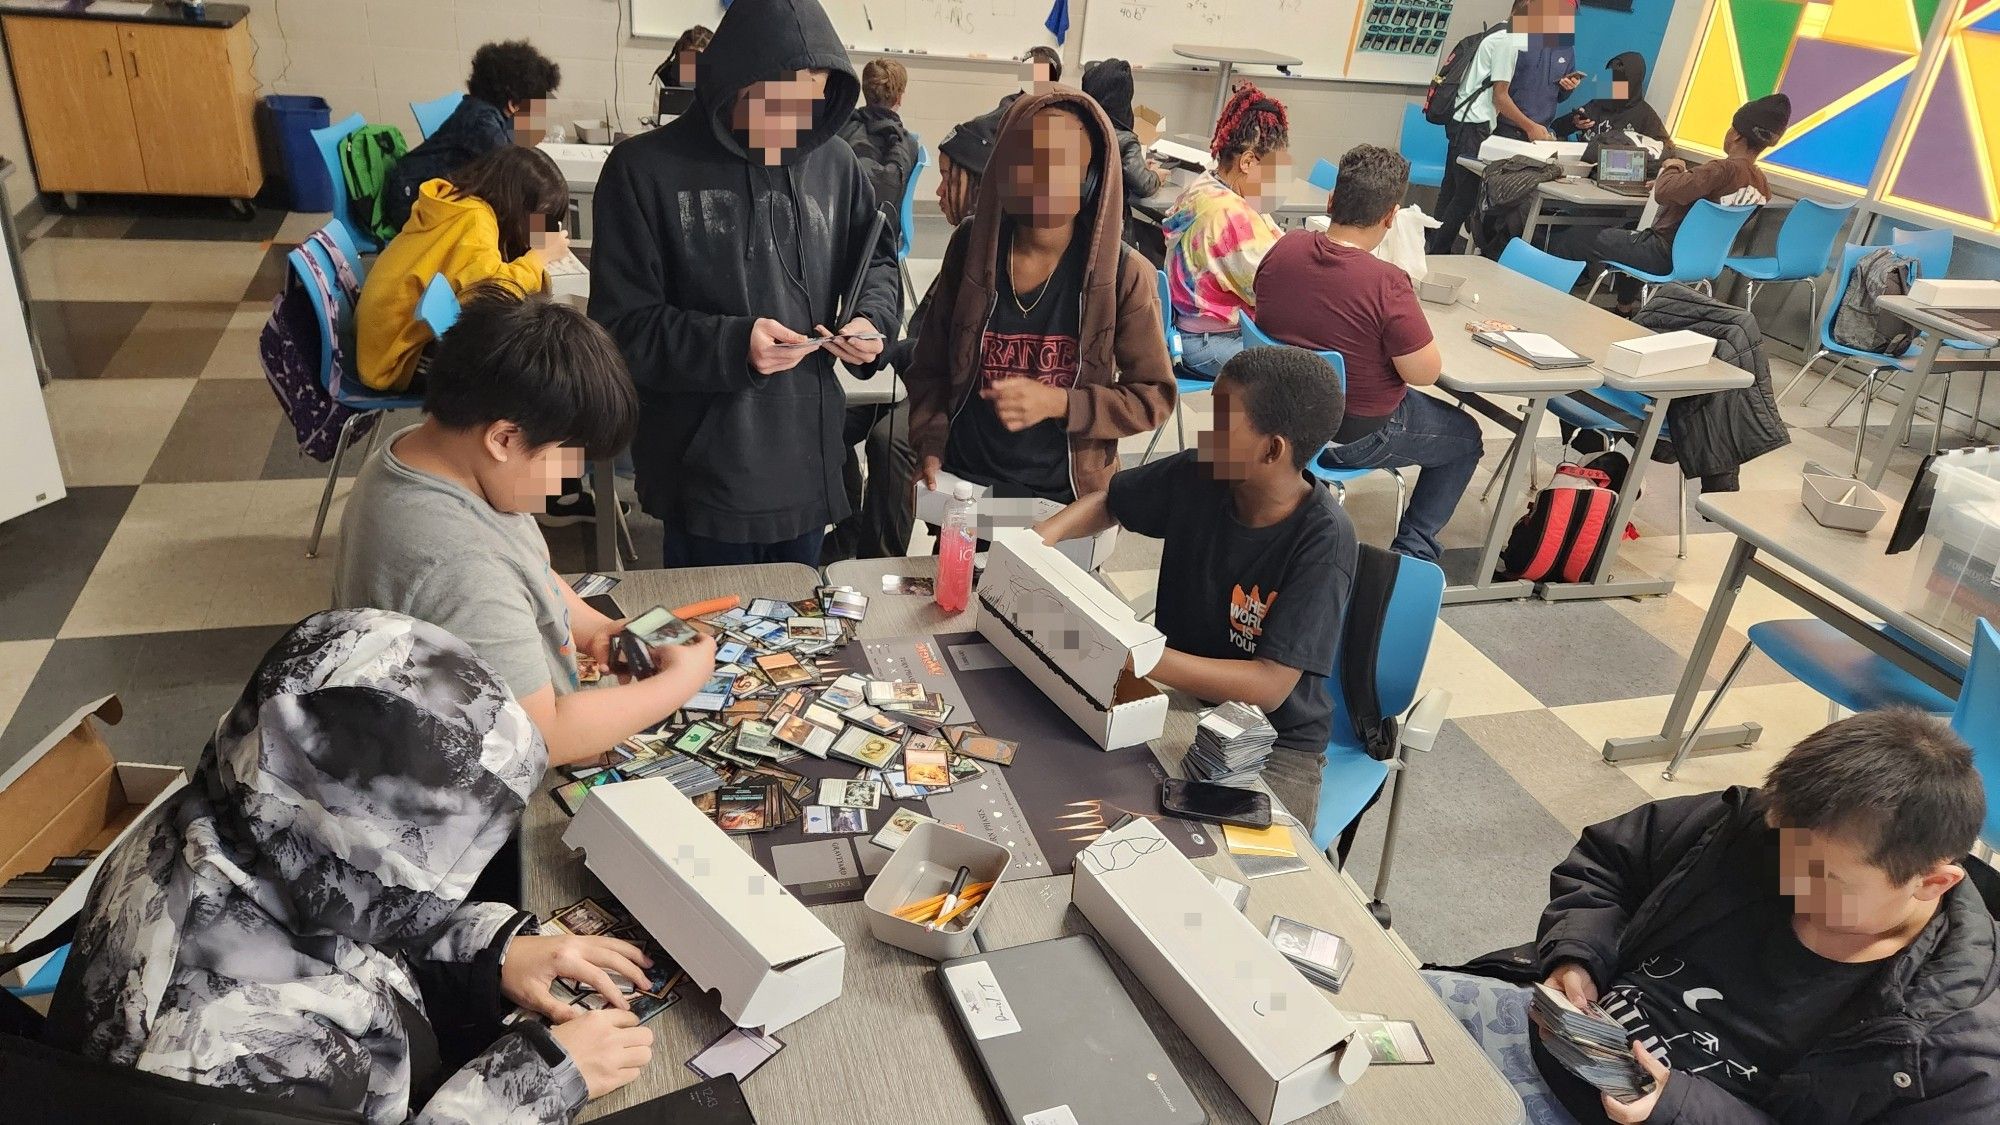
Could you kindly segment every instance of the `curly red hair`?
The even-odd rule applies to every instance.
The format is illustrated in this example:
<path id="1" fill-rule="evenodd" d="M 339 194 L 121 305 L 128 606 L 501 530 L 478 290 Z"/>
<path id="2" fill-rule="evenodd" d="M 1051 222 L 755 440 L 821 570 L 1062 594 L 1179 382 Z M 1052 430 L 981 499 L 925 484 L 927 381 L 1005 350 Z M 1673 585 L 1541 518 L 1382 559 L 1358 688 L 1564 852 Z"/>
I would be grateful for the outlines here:
<path id="1" fill-rule="evenodd" d="M 1289 122 L 1285 106 L 1247 81 L 1237 89 L 1225 104 L 1212 138 L 1211 153 L 1220 164 L 1226 165 L 1244 153 L 1260 155 L 1289 146 Z"/>

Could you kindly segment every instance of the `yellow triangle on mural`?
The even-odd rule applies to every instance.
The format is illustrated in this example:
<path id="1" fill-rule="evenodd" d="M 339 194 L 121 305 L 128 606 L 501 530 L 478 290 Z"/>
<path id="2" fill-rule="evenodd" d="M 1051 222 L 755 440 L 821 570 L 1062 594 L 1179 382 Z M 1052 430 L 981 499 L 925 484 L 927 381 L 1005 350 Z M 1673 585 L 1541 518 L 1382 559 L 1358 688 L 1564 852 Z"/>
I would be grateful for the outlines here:
<path id="1" fill-rule="evenodd" d="M 1915 55 L 1921 48 L 1921 39 L 1910 0 L 1833 0 L 1831 11 L 1821 37 L 1829 41 Z"/>
<path id="2" fill-rule="evenodd" d="M 1677 139 L 1718 151 L 1735 112 L 1747 99 L 1729 0 L 1716 0 L 1711 10 L 1707 31 L 1699 47 L 1694 69 L 1673 132 Z"/>

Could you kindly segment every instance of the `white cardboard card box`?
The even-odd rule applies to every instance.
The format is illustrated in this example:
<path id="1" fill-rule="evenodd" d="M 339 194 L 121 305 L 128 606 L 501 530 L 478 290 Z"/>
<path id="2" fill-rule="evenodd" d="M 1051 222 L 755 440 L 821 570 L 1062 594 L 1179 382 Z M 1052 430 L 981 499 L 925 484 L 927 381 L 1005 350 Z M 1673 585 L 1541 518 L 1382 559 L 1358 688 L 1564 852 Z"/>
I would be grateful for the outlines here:
<path id="1" fill-rule="evenodd" d="M 841 940 L 665 778 L 630 781 L 593 790 L 563 836 L 566 846 L 583 850 L 588 867 L 701 988 L 717 991 L 721 1010 L 738 1026 L 774 1031 L 835 1000 L 841 994 L 845 947 Z"/>
<path id="2" fill-rule="evenodd" d="M 1541 161 L 1560 163 L 1580 163 L 1587 146 L 1585 142 L 1529 141 L 1489 135 L 1478 151 L 1478 159 L 1488 163 L 1514 156 L 1528 156 Z"/>
<path id="3" fill-rule="evenodd" d="M 2000 308 L 2000 281 L 1972 279 L 1918 279 L 1912 283 L 1908 294 L 1912 299 L 1924 305 L 1941 308 L 1975 308 L 1979 309 Z"/>
<path id="4" fill-rule="evenodd" d="M 1142 678 L 1158 662 L 1165 648 L 1165 637 L 1152 625 L 1139 621 L 1129 606 L 1060 551 L 1045 545 L 1032 530 L 1006 529 L 996 531 L 978 590 L 978 630 L 1106 751 L 1149 742 L 1162 734 L 1169 707 L 1167 695 Z"/>
<path id="5" fill-rule="evenodd" d="M 1072 901 L 1218 1072 L 1259 1122 L 1269 1125 L 1292 1121 L 1339 1100 L 1366 1069 L 1371 1057 L 1348 1021 L 1234 906 L 1215 893 L 1211 882 L 1145 818 L 1101 835 L 1079 855 L 1073 871 Z"/>
<path id="6" fill-rule="evenodd" d="M 977 536 L 989 543 L 997 530 L 1004 528 L 1030 528 L 1062 509 L 1061 502 L 1038 498 L 993 498 L 988 487 L 973 483 Z M 957 486 L 963 480 L 941 469 L 937 474 L 937 489 L 930 489 L 920 479 L 916 484 L 915 518 L 941 527 Z M 1056 548 L 1086 570 L 1097 570 L 1107 562 L 1115 548 L 1119 529 L 1114 526 L 1090 538 L 1065 541 Z"/>
<path id="7" fill-rule="evenodd" d="M 1714 354 L 1715 338 L 1688 330 L 1676 330 L 1616 342 L 1609 347 L 1604 362 L 1605 369 L 1635 378 L 1705 365 Z"/>
<path id="8" fill-rule="evenodd" d="M 98 724 L 115 725 L 122 717 L 122 706 L 114 694 L 99 699 L 77 710 L 0 778 L 0 883 L 26 872 L 40 871 L 54 858 L 93 849 L 99 856 L 9 943 L 0 941 L 0 953 L 10 952 L 38 940 L 81 910 L 104 858 L 148 812 L 186 784 L 186 773 L 178 767 L 116 762 Z M 42 957 L 0 977 L 0 984 L 19 987 L 29 982 L 48 960 Z"/>

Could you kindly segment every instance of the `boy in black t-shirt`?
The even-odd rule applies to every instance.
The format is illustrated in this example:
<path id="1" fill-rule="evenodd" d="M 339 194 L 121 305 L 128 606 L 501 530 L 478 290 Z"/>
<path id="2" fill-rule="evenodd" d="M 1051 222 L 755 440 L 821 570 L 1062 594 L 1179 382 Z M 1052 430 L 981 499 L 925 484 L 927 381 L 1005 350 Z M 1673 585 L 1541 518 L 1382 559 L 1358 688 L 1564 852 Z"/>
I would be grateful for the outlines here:
<path id="1" fill-rule="evenodd" d="M 1246 701 L 1266 711 L 1279 735 L 1264 778 L 1285 807 L 1311 831 L 1333 707 L 1327 688 L 1357 558 L 1356 532 L 1329 492 L 1303 470 L 1341 425 L 1344 395 L 1327 362 L 1310 352 L 1292 347 L 1249 348 L 1228 361 L 1215 385 L 1213 428 L 1199 435 L 1197 450 L 1115 474 L 1106 492 L 1088 495 L 1045 521 L 1036 529 L 1049 544 L 1095 534 L 1114 524 L 1164 540 L 1155 619 L 1169 646 L 1149 677 L 1205 701 Z"/>

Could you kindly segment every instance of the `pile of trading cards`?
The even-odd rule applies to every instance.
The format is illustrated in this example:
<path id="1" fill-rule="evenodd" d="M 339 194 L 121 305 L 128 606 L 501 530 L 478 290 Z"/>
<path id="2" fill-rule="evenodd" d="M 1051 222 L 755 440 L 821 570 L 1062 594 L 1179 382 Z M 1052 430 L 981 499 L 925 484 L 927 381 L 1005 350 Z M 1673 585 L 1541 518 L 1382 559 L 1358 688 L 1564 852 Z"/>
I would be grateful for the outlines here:
<path id="1" fill-rule="evenodd" d="M 1308 980 L 1322 988 L 1337 991 L 1342 987 L 1354 961 L 1353 947 L 1338 935 L 1283 916 L 1273 916 L 1266 936 Z"/>
<path id="2" fill-rule="evenodd" d="M 848 586 L 819 587 L 814 599 L 791 602 L 764 599 L 687 622 L 717 640 L 717 667 L 712 679 L 677 714 L 598 760 L 561 769 L 570 780 L 551 795 L 572 816 L 593 787 L 641 777 L 667 776 L 728 833 L 766 832 L 801 821 L 805 834 L 869 834 L 892 851 L 925 816 L 902 812 L 877 827 L 869 822 L 883 801 L 930 797 L 983 772 L 986 763 L 1009 766 L 1020 748 L 1015 743 L 988 735 L 975 723 L 951 724 L 953 706 L 919 683 L 880 680 L 854 673 L 833 674 L 816 662 L 852 639 L 853 625 L 864 617 L 869 600 Z M 807 757 L 846 761 L 860 767 L 856 778 L 815 781 L 786 766 Z"/>
<path id="3" fill-rule="evenodd" d="M 1629 1032 L 1595 1003 L 1579 1009 L 1564 993 L 1537 982 L 1529 1013 L 1531 1021 L 1545 1033 L 1540 1042 L 1558 1063 L 1584 1081 L 1621 1101 L 1631 1101 L 1650 1093 L 1652 1081 L 1631 1053 Z"/>
<path id="4" fill-rule="evenodd" d="M 586 898 L 557 911 L 538 924 L 541 935 L 567 934 L 614 937 L 640 947 L 652 963 L 647 982 L 631 982 L 611 973 L 640 1023 L 644 1023 L 680 1000 L 678 988 L 686 976 L 675 961 L 664 952 L 637 921 L 627 914 L 617 900 Z M 586 983 L 558 978 L 551 988 L 558 999 L 582 1010 L 595 1010 L 611 1006 L 609 1001 Z"/>

